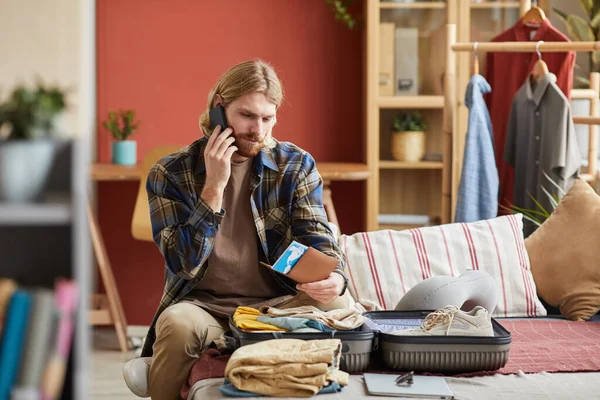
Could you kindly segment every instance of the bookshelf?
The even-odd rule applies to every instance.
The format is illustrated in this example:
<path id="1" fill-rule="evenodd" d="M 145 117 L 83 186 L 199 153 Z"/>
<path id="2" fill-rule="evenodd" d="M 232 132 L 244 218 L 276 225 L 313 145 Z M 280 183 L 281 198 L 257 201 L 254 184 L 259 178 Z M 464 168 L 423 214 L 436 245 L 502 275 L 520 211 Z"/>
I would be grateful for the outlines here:
<path id="1" fill-rule="evenodd" d="M 406 2 L 394 1 L 366 0 L 366 137 L 367 163 L 372 174 L 367 184 L 367 230 L 404 229 L 426 223 L 439 223 L 442 213 L 442 178 L 445 166 L 441 160 L 443 149 L 443 114 L 445 102 L 442 83 L 443 79 L 446 43 L 445 28 L 449 18 L 455 18 L 455 0 Z M 414 161 L 399 160 L 394 157 L 392 151 L 392 128 L 394 117 L 402 112 L 418 112 L 423 115 L 428 126 L 425 132 L 425 154 L 436 154 L 437 158 Z M 406 55 L 414 65 L 408 66 L 419 71 L 409 79 L 416 87 L 405 93 L 396 88 L 399 82 L 395 73 L 398 69 L 396 49 L 401 47 L 399 40 L 404 40 L 397 28 L 404 28 L 414 53 Z M 384 83 L 390 69 L 392 85 Z M 382 22 L 388 28 L 381 28 Z"/>
<path id="2" fill-rule="evenodd" d="M 0 278 L 12 279 L 20 290 L 34 294 L 41 289 L 46 289 L 53 297 L 57 279 L 62 278 L 75 282 L 78 294 L 74 319 L 75 324 L 62 393 L 60 399 L 88 399 L 89 332 L 87 322 L 87 313 L 90 289 L 91 265 L 89 232 L 86 216 L 89 153 L 80 139 L 57 141 L 54 161 L 41 201 L 32 203 L 0 203 Z M 26 353 L 22 350 L 16 381 L 18 382 Z M 32 323 L 31 313 L 27 321 L 26 333 L 30 334 Z"/>
<path id="3" fill-rule="evenodd" d="M 457 26 L 456 41 L 489 40 L 515 23 L 520 13 L 531 7 L 531 0 L 514 1 L 503 0 L 491 1 L 461 1 L 457 0 L 431 1 L 367 0 L 365 6 L 365 60 L 366 157 L 371 176 L 367 183 L 367 230 L 404 229 L 417 226 L 412 221 L 423 221 L 424 215 L 429 217 L 429 224 L 452 222 L 463 156 L 455 149 L 463 149 L 466 130 L 467 111 L 463 104 L 464 92 L 456 91 L 456 101 L 460 106 L 453 118 L 451 145 L 444 147 L 443 122 L 445 102 L 443 85 L 447 46 L 446 24 L 451 23 Z M 425 161 L 409 162 L 394 159 L 391 151 L 392 121 L 396 113 L 418 111 L 425 117 L 428 127 L 426 134 L 426 153 L 434 153 L 439 157 Z M 417 62 L 417 93 L 401 93 L 395 88 L 385 87 L 390 80 L 395 84 L 394 77 L 389 78 L 391 59 L 396 61 L 397 37 L 390 39 L 390 33 L 381 28 L 381 23 L 394 24 L 393 28 L 413 28 L 418 44 L 412 58 Z M 465 53 L 456 55 L 457 88 L 465 88 L 471 74 L 471 58 Z M 442 177 L 449 177 L 451 190 L 443 201 Z M 409 222 L 381 223 L 381 216 L 396 216 L 392 220 Z M 480 62 L 482 71 L 485 57 L 481 55 Z M 396 64 L 392 76 L 398 69 Z"/>

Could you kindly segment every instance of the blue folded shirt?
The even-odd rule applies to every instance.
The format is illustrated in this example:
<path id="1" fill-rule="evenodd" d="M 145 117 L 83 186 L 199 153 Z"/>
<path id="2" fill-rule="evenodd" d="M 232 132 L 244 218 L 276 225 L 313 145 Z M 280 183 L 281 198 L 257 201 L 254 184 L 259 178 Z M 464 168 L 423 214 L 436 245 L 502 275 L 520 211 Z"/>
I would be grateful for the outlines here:
<path id="1" fill-rule="evenodd" d="M 332 329 L 317 321 L 305 318 L 287 317 L 280 317 L 258 316 L 257 319 L 260 322 L 273 325 L 293 332 L 299 331 L 302 332 L 331 332 Z"/>
<path id="2" fill-rule="evenodd" d="M 225 379 L 223 384 L 220 388 L 221 393 L 226 396 L 231 397 L 271 397 L 269 396 L 263 395 L 237 389 L 228 379 Z M 342 391 L 343 387 L 336 382 L 332 382 L 327 386 L 323 387 L 317 394 L 324 394 L 337 393 Z"/>

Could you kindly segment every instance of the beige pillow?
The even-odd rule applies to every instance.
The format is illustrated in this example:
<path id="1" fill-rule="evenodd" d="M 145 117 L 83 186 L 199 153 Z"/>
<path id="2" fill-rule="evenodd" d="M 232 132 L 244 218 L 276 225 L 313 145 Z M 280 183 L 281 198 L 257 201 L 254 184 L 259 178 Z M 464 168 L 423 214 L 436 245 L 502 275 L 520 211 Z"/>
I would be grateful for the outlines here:
<path id="1" fill-rule="evenodd" d="M 588 183 L 578 178 L 553 213 L 525 242 L 530 259 L 531 269 L 538 291 L 539 296 L 552 306 L 559 307 L 562 314 L 572 320 L 588 320 L 600 310 L 600 198 Z"/>

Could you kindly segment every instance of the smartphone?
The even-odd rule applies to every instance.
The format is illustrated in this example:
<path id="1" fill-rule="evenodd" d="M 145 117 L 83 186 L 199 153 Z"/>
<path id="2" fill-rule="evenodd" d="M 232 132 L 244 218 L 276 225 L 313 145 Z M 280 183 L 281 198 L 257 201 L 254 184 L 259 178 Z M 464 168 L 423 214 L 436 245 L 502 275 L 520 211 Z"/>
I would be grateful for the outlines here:
<path id="1" fill-rule="evenodd" d="M 210 110 L 209 114 L 210 126 L 211 132 L 215 129 L 217 125 L 221 125 L 221 132 L 228 128 L 224 107 L 218 104 L 217 106 Z"/>

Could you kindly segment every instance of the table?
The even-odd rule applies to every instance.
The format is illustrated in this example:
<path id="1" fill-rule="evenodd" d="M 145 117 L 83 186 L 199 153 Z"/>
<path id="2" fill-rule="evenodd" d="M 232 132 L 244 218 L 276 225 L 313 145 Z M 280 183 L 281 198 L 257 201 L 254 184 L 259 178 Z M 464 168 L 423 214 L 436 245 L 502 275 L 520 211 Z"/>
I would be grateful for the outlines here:
<path id="1" fill-rule="evenodd" d="M 371 174 L 366 164 L 354 163 L 317 162 L 317 168 L 324 181 L 323 192 L 323 204 L 328 217 L 329 221 L 340 227 L 332 200 L 332 194 L 330 185 L 332 181 L 359 181 L 368 179 Z M 140 166 L 127 166 L 104 163 L 96 163 L 91 165 L 91 179 L 94 181 L 139 181 L 141 178 Z"/>

